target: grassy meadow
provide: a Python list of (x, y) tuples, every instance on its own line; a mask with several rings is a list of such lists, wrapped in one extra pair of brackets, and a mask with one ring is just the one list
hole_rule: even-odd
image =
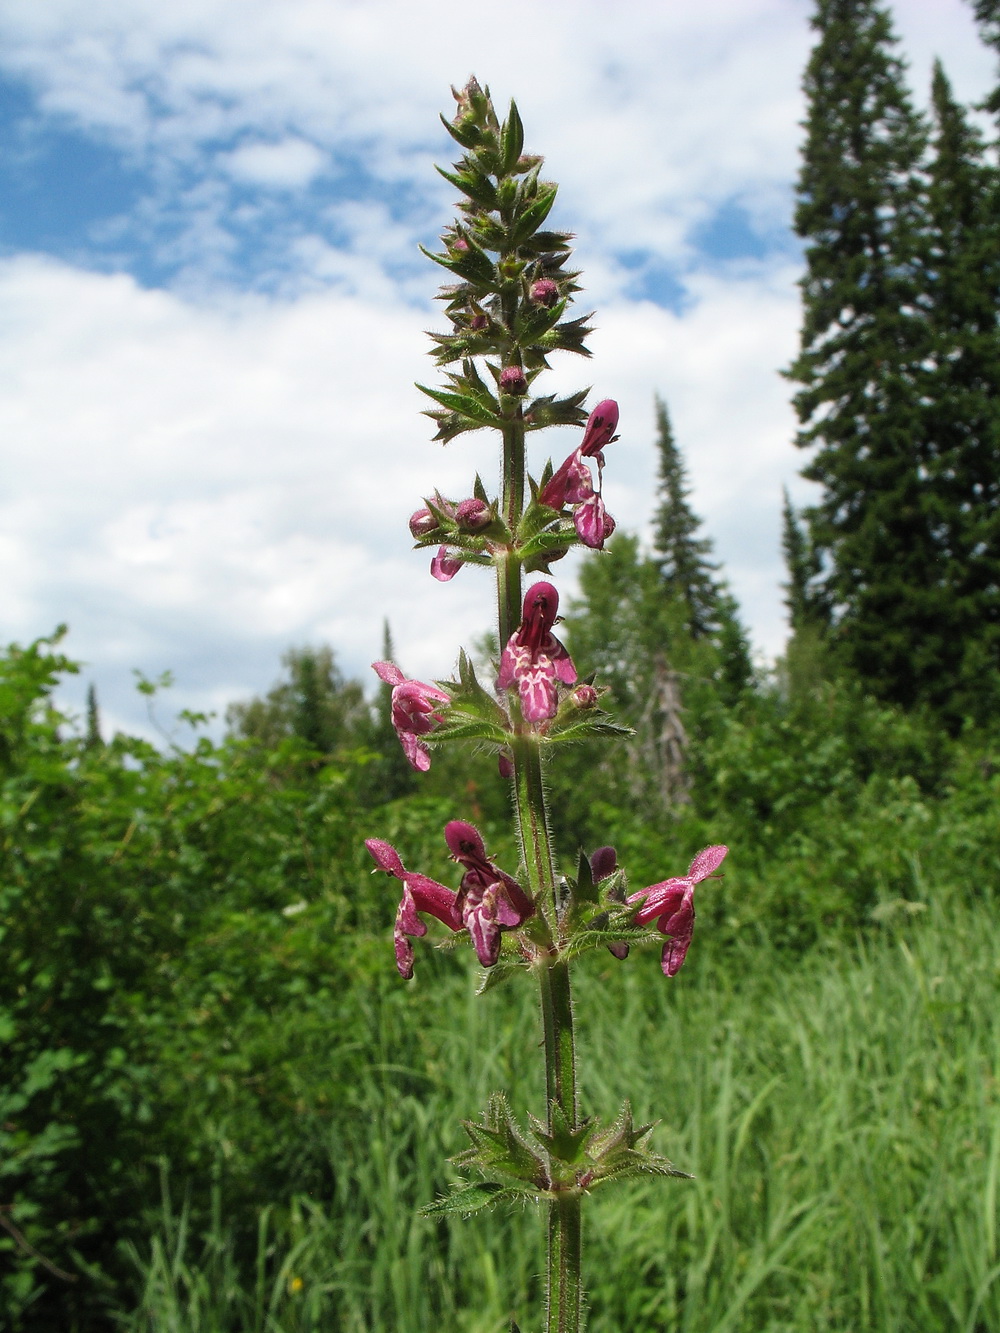
[[(876, 930), (792, 961), (756, 939), (719, 948), (706, 932), (682, 974), (668, 986), (650, 954), (618, 964), (610, 957), (589, 960), (578, 985), (586, 1106), (609, 1116), (627, 1094), (640, 1118), (661, 1118), (657, 1144), (696, 1180), (639, 1183), (595, 1195), (587, 1224), (591, 1333), (738, 1330), (945, 1330), (981, 1333), (1000, 1327), (1000, 1248), (997, 1235), (1000, 1158), (1000, 926), (992, 905), (927, 895), (927, 902), (890, 905)], [(335, 1179), (331, 1192), (278, 1200), (261, 1209), (245, 1256), (221, 1190), (213, 1196), (208, 1225), (196, 1230), (182, 1196), (163, 1203), (151, 1239), (129, 1249), (143, 1294), (124, 1326), (135, 1333), (317, 1333), (321, 1330), (501, 1333), (514, 1312), (526, 1328), (540, 1295), (541, 1229), (535, 1215), (475, 1216), (447, 1223), (417, 1218), (415, 1210), (447, 1186), (440, 1158), (462, 1146), (456, 1122), (473, 1114), (493, 1088), (509, 1088), (519, 1111), (541, 1104), (531, 997), (511, 989), (476, 998), (471, 972), (441, 956), (422, 958), (414, 989), (377, 986), (357, 1003), (348, 1103), (335, 1124), (311, 1126)]]

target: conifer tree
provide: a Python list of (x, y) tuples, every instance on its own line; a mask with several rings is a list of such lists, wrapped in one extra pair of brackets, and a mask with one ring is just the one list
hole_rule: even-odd
[(929, 669), (924, 695), (955, 723), (967, 716), (982, 720), (1000, 696), (1000, 405), (1000, 332), (997, 321), (1000, 306), (1000, 198), (995, 167), (987, 161), (984, 142), (954, 99), (944, 71), (937, 62), (932, 85), (933, 149), (928, 169), (928, 309), (932, 343), (921, 386), (928, 454), (929, 514), (939, 555), (940, 612), (928, 627), (923, 648)]
[(922, 366), (930, 352), (925, 295), (926, 227), (920, 169), (927, 138), (924, 122), (911, 105), (888, 14), (873, 0), (818, 0), (813, 25), (819, 35), (803, 83), (810, 104), (795, 226), (806, 245), (807, 272), (802, 282), (804, 313), (800, 354), (787, 374), (802, 386), (794, 399), (802, 426), (796, 443), (815, 452), (802, 474), (822, 485), (820, 501), (807, 514), (809, 546), (824, 570), (811, 595), (833, 608), (835, 649), (854, 671), (881, 695), (909, 705), (924, 697), (937, 666), (924, 651), (928, 621), (941, 616), (940, 553), (928, 504), (930, 459), (921, 400)]
[(690, 506), (688, 482), (683, 457), (675, 442), (667, 406), (659, 396), (655, 401), (659, 488), (658, 505), (654, 515), (653, 561), (658, 567), (662, 588), (669, 598), (678, 600), (685, 610), (683, 628), (693, 641), (711, 640), (719, 655), (716, 677), (727, 702), (733, 702), (751, 679), (752, 669), (748, 639), (740, 620), (736, 602), (724, 581), (718, 577), (719, 566), (712, 558), (712, 541), (700, 535), (701, 521)]
[(820, 632), (827, 627), (829, 616), (816, 585), (822, 571), (819, 559), (811, 543), (809, 529), (800, 521), (786, 488), (783, 491), (783, 521), (782, 546), (788, 577), (785, 601), (789, 614), (789, 622), (793, 635), (810, 628)]
[[(1000, 52), (1000, 0), (972, 0), (975, 15), (980, 25), (983, 40)], [(985, 108), (1000, 116), (1000, 87), (998, 87), (986, 101)]]
[(88, 687), (87, 696), (87, 722), (84, 743), (87, 750), (100, 748), (103, 744), (100, 721), (100, 714), (95, 684), (91, 682)]
[(719, 609), (719, 589), (716, 577), (718, 566), (711, 559), (712, 542), (698, 535), (701, 523), (690, 507), (688, 483), (683, 459), (675, 441), (667, 407), (659, 396), (655, 400), (659, 489), (659, 502), (654, 515), (654, 553), (664, 587), (681, 599), (687, 608), (687, 628), (694, 639), (707, 637), (718, 629)]

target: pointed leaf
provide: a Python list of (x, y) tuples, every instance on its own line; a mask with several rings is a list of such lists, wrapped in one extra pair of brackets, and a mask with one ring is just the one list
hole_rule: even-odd
[(501, 131), (500, 142), (501, 172), (508, 175), (516, 165), (522, 153), (524, 138), (523, 125), (515, 102), (511, 100), (509, 113)]
[(458, 1187), (452, 1193), (420, 1209), (421, 1215), (429, 1217), (456, 1214), (468, 1214), (503, 1201), (512, 1200), (521, 1197), (523, 1192), (513, 1187), (487, 1181)]
[(428, 387), (418, 383), (416, 387), (429, 397), (451, 411), (460, 414), (480, 426), (501, 427), (502, 423), (499, 418), (485, 407), (480, 400), (470, 394), (453, 393)]

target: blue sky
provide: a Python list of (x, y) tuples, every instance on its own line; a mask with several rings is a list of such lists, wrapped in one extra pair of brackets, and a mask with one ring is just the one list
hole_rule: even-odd
[[(6, 458), (0, 485), (0, 572), (6, 592), (2, 637), (24, 641), (68, 621), (67, 650), (85, 661), (113, 726), (146, 727), (131, 671), (175, 674), (171, 706), (213, 710), (270, 684), (289, 644), (330, 641), (347, 673), (366, 673), (388, 615), (407, 671), (439, 678), (450, 670), (459, 645), (484, 629), (484, 590), (471, 569), (445, 587), (428, 578), (425, 557), (410, 552), (404, 520), (429, 490), (466, 494), (474, 470), (493, 470), (491, 442), (434, 446), (412, 380), (428, 378), (424, 330), (435, 325), (436, 274), (419, 253), (449, 218), (450, 189), (432, 169), (451, 154), (436, 114), (450, 108), (449, 86), (475, 70), (501, 102), (516, 95), (529, 139), (561, 187), (555, 222), (576, 232), (587, 306), (598, 310), (593, 362), (555, 367), (552, 389), (588, 384), (622, 403), (622, 439), (609, 463), (605, 492), (619, 524), (643, 532), (653, 503), (652, 396), (666, 396), (692, 480), (694, 496), (762, 653), (779, 652), (784, 637), (778, 519), (782, 483), (804, 498), (787, 387), (778, 374), (796, 350), (799, 248), (790, 228), (810, 6), (802, 0), (704, 0), (702, 5), (511, 0), (498, 24), (485, 6), (455, 22), (453, 6), (392, 0), (178, 0), (168, 7), (145, 0), (0, 0), (0, 422)], [(995, 77), (964, 0), (900, 0), (893, 8), (919, 101), (940, 53), (962, 98), (981, 98)]]

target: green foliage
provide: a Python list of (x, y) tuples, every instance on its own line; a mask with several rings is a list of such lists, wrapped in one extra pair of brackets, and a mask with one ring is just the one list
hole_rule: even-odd
[(323, 757), (369, 740), (371, 730), (371, 718), (360, 684), (355, 681), (345, 681), (337, 668), (332, 650), (326, 645), (319, 648), (292, 648), (285, 653), (282, 660), (288, 677), (276, 684), (265, 697), (230, 705), (225, 716), (233, 735), (255, 740), (270, 750), (287, 738), (294, 737)]
[[(315, 775), (311, 750), (292, 738), (263, 755), (255, 743), (197, 741), (193, 751), (162, 754), (144, 742), (119, 737), (98, 748), (72, 734), (49, 700), (60, 672), (74, 668), (43, 642), (0, 658), (0, 861), (0, 935), (5, 956), (0, 978), (0, 1037), (3, 1043), (3, 1207), (25, 1244), (9, 1230), (0, 1243), (9, 1260), (1, 1287), (10, 1328), (19, 1328), (23, 1309), (39, 1328), (59, 1310), (67, 1328), (83, 1327), (105, 1303), (115, 1271), (114, 1250), (123, 1219), (136, 1218), (148, 1191), (143, 1169), (167, 1147), (204, 1171), (211, 1156), (202, 1124), (188, 1145), (190, 1083), (209, 1019), (227, 1004), (230, 984), (271, 1003), (297, 982), (277, 957), (270, 969), (267, 960), (294, 926), (281, 912), (322, 901), (329, 933), (367, 925), (358, 848), (355, 778), (365, 771), (365, 755), (353, 755)], [(223, 1037), (211, 1050), (213, 1090), (245, 1074), (246, 1050), (227, 1056)], [(200, 1100), (196, 1117), (213, 1116), (211, 1097)], [(52, 1265), (75, 1277), (71, 1284), (53, 1278)]]

